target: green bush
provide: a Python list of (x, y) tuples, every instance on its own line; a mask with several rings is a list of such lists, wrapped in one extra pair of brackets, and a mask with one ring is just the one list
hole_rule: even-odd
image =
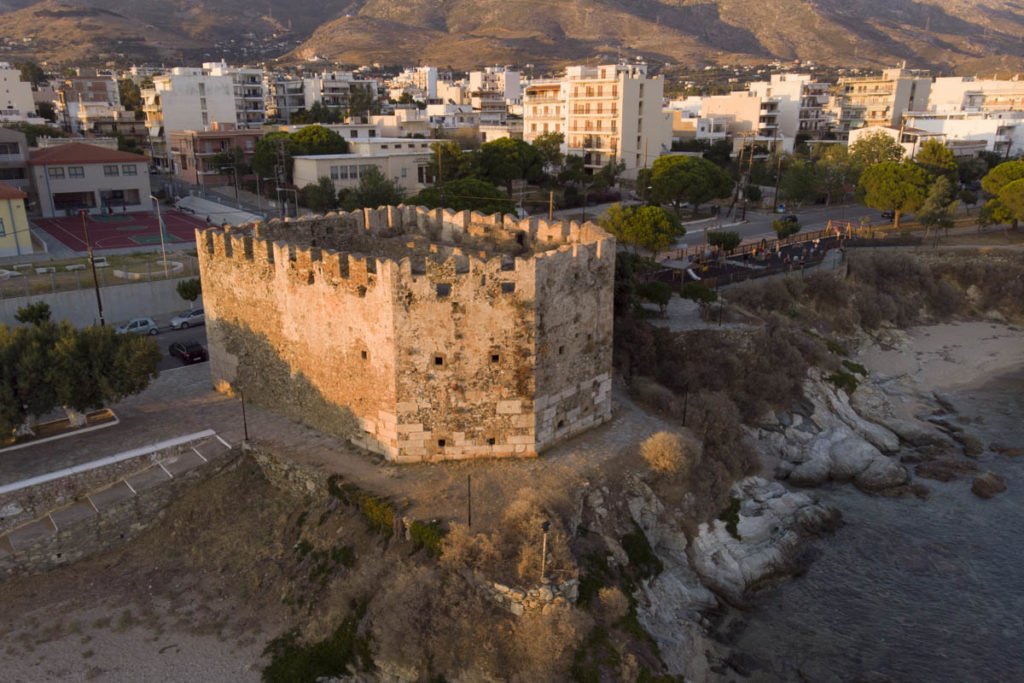
[(365, 613), (365, 605), (358, 605), (353, 614), (347, 617), (329, 637), (317, 643), (301, 644), (297, 630), (293, 629), (276, 638), (269, 643), (263, 653), (272, 659), (262, 673), (263, 683), (288, 683), (313, 682), (322, 678), (348, 676), (361, 671), (371, 671), (374, 667), (370, 646), (370, 636), (359, 634), (359, 623)]
[(638, 528), (633, 532), (625, 535), (621, 540), (621, 544), (626, 553), (631, 565), (638, 570), (639, 578), (648, 578), (656, 576), (663, 570), (663, 564), (651, 547), (646, 536), (642, 530)]
[(638, 296), (652, 303), (657, 304), (663, 312), (671, 300), (672, 290), (671, 285), (663, 282), (653, 281), (638, 284), (635, 291)]
[(383, 497), (375, 496), (364, 491), (354, 484), (346, 483), (340, 475), (333, 475), (327, 479), (328, 492), (343, 503), (359, 511), (365, 522), (371, 530), (387, 536), (393, 535), (394, 523), (396, 511), (393, 504)]
[(435, 558), (440, 557), (442, 550), (442, 542), (446, 534), (439, 522), (435, 521), (427, 523), (416, 521), (412, 521), (410, 528), (410, 535), (417, 548), (421, 548), (425, 549), (428, 555)]
[(706, 303), (714, 303), (718, 298), (718, 294), (713, 290), (702, 283), (696, 282), (691, 282), (683, 285), (680, 294), (681, 297), (695, 301)]
[(841, 364), (848, 369), (852, 373), (858, 374), (865, 377), (868, 375), (867, 369), (861, 364), (848, 360), (844, 359)]
[(858, 381), (854, 375), (845, 371), (841, 370), (830, 374), (827, 378), (828, 381), (838, 388), (844, 390), (847, 394), (852, 395), (859, 385)]

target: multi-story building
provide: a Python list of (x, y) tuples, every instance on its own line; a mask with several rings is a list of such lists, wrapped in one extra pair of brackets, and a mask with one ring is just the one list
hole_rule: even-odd
[(623, 178), (634, 179), (638, 170), (649, 166), (656, 158), (671, 150), (671, 115), (662, 111), (664, 84), (662, 77), (648, 77), (646, 64), (620, 64), (593, 67), (569, 66), (563, 79), (535, 82), (527, 87), (524, 96), (524, 139), (528, 142), (547, 132), (564, 133), (567, 153), (583, 156), (585, 168), (592, 172), (612, 161), (624, 164)]
[(20, 70), (15, 68), (7, 62), (0, 62), (0, 120), (11, 121), (24, 121), (35, 116), (36, 108), (30, 83), (22, 81), (20, 75)]
[(978, 79), (974, 77), (941, 77), (935, 79), (931, 87), (927, 111), (940, 114), (956, 112), (1024, 111), (1024, 80), (1010, 80)]
[(29, 223), (27, 218), (25, 202), (28, 196), (26, 192), (19, 188), (0, 181), (0, 257), (15, 256), (20, 256), (33, 253)]
[(423, 66), (414, 68), (406, 69), (387, 84), (391, 98), (397, 100), (406, 93), (418, 100), (423, 101), (434, 100), (437, 96), (438, 72), (437, 67), (429, 66)]
[(924, 112), (904, 114), (903, 125), (906, 129), (926, 131), (929, 135), (940, 136), (946, 146), (958, 156), (970, 156), (982, 151), (993, 152), (1005, 157), (1024, 148), (1024, 110), (1011, 111), (961, 111), (941, 113)]
[[(357, 78), (352, 72), (342, 71), (334, 71), (303, 77), (279, 76), (273, 82), (273, 98), (275, 114), (278, 120), (284, 123), (290, 123), (293, 115), (301, 110), (308, 110), (316, 104), (327, 106), (348, 114), (350, 109), (353, 93), (361, 89), (365, 94), (365, 101), (372, 102), (378, 100), (378, 82), (374, 79)], [(366, 112), (352, 112), (364, 116)]]
[(883, 126), (898, 127), (904, 111), (926, 111), (932, 82), (928, 72), (899, 68), (884, 70), (881, 76), (873, 77), (843, 78), (839, 80), (835, 105), (838, 109), (837, 132), (844, 133), (867, 126)]
[(781, 99), (774, 97), (763, 97), (754, 91), (736, 91), (727, 95), (702, 97), (700, 119), (708, 122), (708, 130), (721, 131), (723, 126), (727, 137), (732, 137), (734, 149), (738, 150), (748, 145), (758, 146), (764, 149), (774, 151), (792, 151), (795, 136), (786, 137), (780, 124), (781, 114), (780, 107)]
[(827, 131), (829, 118), (824, 115), (824, 107), (828, 102), (829, 84), (815, 82), (809, 74), (784, 73), (772, 75), (769, 81), (760, 81), (751, 83), (748, 89), (764, 101), (777, 103), (775, 120), (780, 135), (791, 138), (801, 134), (815, 139)]
[(507, 101), (515, 101), (522, 97), (521, 75), (519, 71), (511, 70), (504, 67), (488, 67), (481, 71), (473, 71), (469, 73), (468, 82), (469, 91), (473, 93), (486, 91), (500, 93), (503, 99)]
[(26, 136), (17, 130), (0, 127), (0, 181), (25, 192), (30, 191), (30, 175), (28, 166), (29, 152)]
[(220, 162), (224, 159), (220, 155), (231, 152), (236, 148), (240, 150), (242, 159), (247, 162), (251, 160), (256, 148), (256, 144), (263, 134), (262, 130), (238, 129), (229, 124), (222, 127), (218, 124), (208, 131), (172, 131), (170, 135), (170, 149), (175, 175), (192, 184), (206, 186), (216, 186), (232, 184), (246, 179), (234, 177), (236, 172), (231, 166)]
[(72, 142), (32, 151), (29, 163), (31, 170), (33, 191), (37, 199), (39, 211), (45, 218), (86, 210), (92, 213), (102, 213), (114, 210), (140, 211), (150, 206), (151, 191), (148, 170), (148, 159), (144, 156), (77, 142)]
[(338, 190), (355, 188), (366, 169), (376, 167), (388, 178), (392, 179), (408, 194), (414, 194), (431, 184), (431, 145), (440, 141), (435, 139), (378, 138), (371, 140), (363, 140), (350, 143), (350, 152), (346, 154), (308, 155), (294, 157), (293, 180), (297, 187), (318, 183), (320, 177), (329, 177)]
[(211, 63), (203, 63), (203, 70), (212, 77), (226, 77), (231, 79), (235, 104), (235, 123), (238, 128), (254, 128), (263, 125), (266, 119), (266, 100), (267, 96), (264, 80), (263, 69), (246, 67), (229, 67), (225, 61)]

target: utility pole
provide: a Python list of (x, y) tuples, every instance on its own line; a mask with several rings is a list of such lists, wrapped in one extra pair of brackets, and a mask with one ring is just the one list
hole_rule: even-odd
[(549, 222), (553, 221), (554, 201), (554, 192), (550, 190), (549, 195)]
[(150, 199), (154, 201), (158, 220), (158, 228), (160, 236), (161, 253), (165, 272), (165, 279), (169, 277), (168, 264), (166, 255), (165, 242), (164, 225), (162, 218), (159, 199), (151, 194)]
[(84, 209), (79, 212), (82, 218), (83, 231), (87, 249), (87, 253), (91, 268), (94, 282), (94, 287), (98, 310), (100, 325), (105, 326), (102, 303), (95, 263), (92, 247), (89, 238), (87, 224), (88, 211)]
[(542, 539), (542, 547), (541, 566), (540, 579), (541, 583), (545, 583), (546, 555), (546, 549), (548, 532), (550, 527), (550, 522), (546, 521), (542, 523), (543, 538)]

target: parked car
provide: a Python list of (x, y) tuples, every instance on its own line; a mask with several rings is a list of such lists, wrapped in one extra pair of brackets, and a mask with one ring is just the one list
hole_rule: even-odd
[(789, 215), (782, 216), (779, 220), (785, 223), (799, 223), (799, 220), (797, 216), (792, 214), (787, 214)]
[(159, 333), (159, 329), (156, 323), (150, 318), (135, 318), (128, 321), (127, 323), (116, 328), (115, 332), (119, 334), (127, 334), (125, 333), (155, 335)]
[(193, 310), (185, 312), (171, 319), (170, 325), (174, 330), (185, 329), (192, 326), (203, 325), (205, 321), (204, 311), (201, 307)]
[(183, 364), (189, 364), (206, 361), (209, 359), (207, 349), (195, 340), (187, 340), (182, 342), (175, 342), (170, 345), (168, 350), (170, 356), (180, 359)]
[(882, 212), (881, 213), (881, 218), (884, 219), (889, 220), (893, 220), (895, 216), (895, 212), (891, 211), (884, 211)]

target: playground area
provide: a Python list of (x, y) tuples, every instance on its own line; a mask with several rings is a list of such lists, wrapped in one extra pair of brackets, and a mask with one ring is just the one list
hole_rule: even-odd
[[(117, 249), (158, 246), (160, 242), (160, 230), (156, 213), (141, 212), (133, 213), (87, 216), (88, 238), (94, 250)], [(64, 217), (32, 219), (33, 224), (74, 251), (85, 252), (87, 247), (81, 215)], [(207, 226), (204, 218), (179, 212), (172, 209), (161, 212), (166, 227), (165, 242), (167, 246), (185, 243), (195, 243), (194, 229)]]

